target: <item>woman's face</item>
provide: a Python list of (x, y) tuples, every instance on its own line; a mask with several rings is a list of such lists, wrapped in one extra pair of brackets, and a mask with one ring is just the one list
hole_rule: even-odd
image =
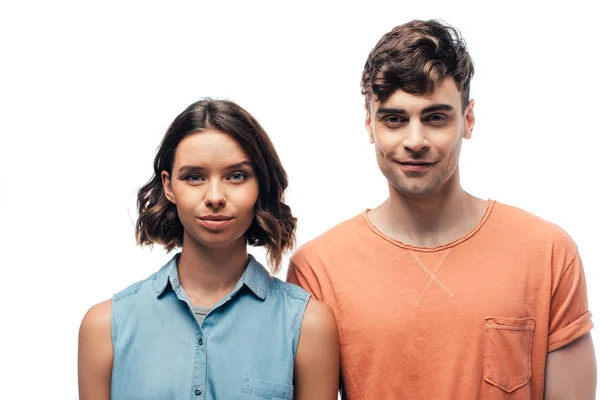
[(254, 219), (254, 208), (259, 192), (259, 183), (249, 158), (235, 140), (225, 133), (213, 129), (190, 134), (177, 145), (171, 176), (164, 170), (161, 176), (166, 197), (177, 207), (179, 218), (184, 228), (184, 243), (190, 239), (212, 248), (230, 245), (238, 241), (246, 242), (245, 234)]

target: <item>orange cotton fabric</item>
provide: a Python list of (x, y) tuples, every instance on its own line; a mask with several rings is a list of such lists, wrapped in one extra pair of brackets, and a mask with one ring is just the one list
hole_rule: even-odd
[(449, 244), (434, 248), (421, 248), (406, 245), (385, 236), (370, 223), (366, 212), (335, 227), (302, 247), (292, 258), (288, 276), (289, 281), (300, 285), (333, 309), (339, 325), (344, 390), (348, 399), (543, 399), (546, 353), (564, 346), (592, 329), (581, 260), (575, 244), (559, 227), (519, 209), (490, 201), (485, 215), (477, 227), (464, 237)]

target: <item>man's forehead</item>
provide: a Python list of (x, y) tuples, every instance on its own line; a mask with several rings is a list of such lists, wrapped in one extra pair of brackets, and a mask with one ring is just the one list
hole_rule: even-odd
[(453, 79), (447, 77), (443, 82), (437, 85), (433, 93), (429, 95), (424, 95), (412, 94), (399, 89), (390, 95), (385, 101), (381, 102), (375, 100), (371, 101), (371, 109), (375, 111), (382, 108), (391, 108), (417, 110), (423, 109), (435, 104), (447, 104), (456, 108), (461, 104), (461, 95)]

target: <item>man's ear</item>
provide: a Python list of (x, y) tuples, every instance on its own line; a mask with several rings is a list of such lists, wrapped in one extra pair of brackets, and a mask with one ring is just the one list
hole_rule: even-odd
[(374, 136), (372, 124), (370, 105), (370, 101), (369, 103), (368, 99), (364, 106), (366, 114), (365, 119), (365, 127), (368, 133), (370, 142), (372, 145), (374, 142)]
[(164, 194), (165, 192), (165, 196), (171, 203), (176, 204), (176, 200), (172, 190), (171, 184), (171, 180), (170, 176), (168, 172), (163, 170), (161, 173), (161, 178), (163, 189)]
[(475, 100), (471, 99), (468, 104), (467, 108), (465, 111), (465, 122), (464, 129), (463, 138), (468, 139), (472, 138), (471, 137), (475, 122), (474, 107), (474, 101)]

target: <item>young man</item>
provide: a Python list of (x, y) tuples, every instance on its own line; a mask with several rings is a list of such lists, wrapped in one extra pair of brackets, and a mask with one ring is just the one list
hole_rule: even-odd
[(362, 77), (362, 89), (366, 99), (366, 126), (380, 169), (388, 181), (389, 197), (384, 203), (337, 226), (302, 247), (292, 259), (287, 278), (331, 306), (339, 323), (343, 392), (348, 399), (543, 399), (594, 399), (596, 379), (594, 351), (589, 332), (592, 328), (582, 265), (576, 245), (562, 229), (519, 209), (474, 197), (461, 189), (458, 166), (462, 140), (471, 136), (475, 120), (469, 86), (473, 71), (472, 61), (457, 30), (435, 21), (412, 21), (385, 34), (369, 55)]

